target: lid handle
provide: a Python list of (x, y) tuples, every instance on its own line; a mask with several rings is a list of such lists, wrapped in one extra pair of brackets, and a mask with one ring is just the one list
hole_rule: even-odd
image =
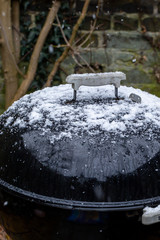
[(126, 80), (126, 74), (125, 74), (122, 72), (106, 72), (104, 73), (95, 73), (77, 74), (72, 74), (70, 75), (66, 78), (66, 82), (72, 84), (72, 88), (74, 89), (74, 93), (73, 100), (76, 101), (77, 90), (78, 90), (80, 86), (100, 86), (113, 84), (115, 87), (115, 95), (117, 99), (118, 97), (118, 89), (120, 86), (121, 80)]
[(155, 223), (160, 222), (160, 205), (157, 205), (159, 206), (153, 208), (151, 207), (145, 207), (143, 210), (142, 220), (142, 224), (146, 225), (150, 225)]

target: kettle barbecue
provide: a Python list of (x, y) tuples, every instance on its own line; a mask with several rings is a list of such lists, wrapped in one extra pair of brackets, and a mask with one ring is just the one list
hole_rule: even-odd
[[(119, 211), (130, 211), (137, 210), (141, 212), (146, 206), (151, 207), (160, 205), (160, 98), (132, 87), (120, 86), (120, 81), (126, 79), (126, 74), (119, 72), (113, 73), (89, 74), (75, 74), (68, 77), (67, 81), (71, 83), (41, 90), (25, 96), (11, 106), (0, 118), (0, 179), (1, 201), (2, 205), (7, 201), (5, 195), (13, 197), (48, 208), (69, 210), (114, 212)], [(112, 84), (116, 87), (114, 93)], [(77, 80), (78, 88), (74, 85)], [(74, 90), (72, 94), (72, 86)]]

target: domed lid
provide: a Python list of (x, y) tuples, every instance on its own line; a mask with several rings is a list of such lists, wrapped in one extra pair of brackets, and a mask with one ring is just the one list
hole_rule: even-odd
[[(129, 209), (142, 207), (146, 204), (160, 203), (160, 99), (150, 94), (134, 88), (121, 86), (119, 89), (119, 99), (115, 99), (113, 90), (113, 86), (89, 87), (84, 86), (79, 89), (76, 101), (70, 101), (72, 98), (72, 89), (70, 84), (44, 89), (25, 96), (11, 106), (0, 118), (0, 187), (22, 197), (49, 205), (65, 208), (69, 208), (102, 210)], [(134, 102), (129, 97), (131, 93), (141, 96), (141, 103)]]

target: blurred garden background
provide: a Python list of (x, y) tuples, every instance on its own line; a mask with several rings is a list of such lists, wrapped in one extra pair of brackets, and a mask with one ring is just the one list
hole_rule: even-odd
[(160, 9), (158, 0), (85, 0), (54, 1), (48, 0), (44, 1), (38, 0), (0, 0), (0, 87), (0, 113), (2, 113), (16, 100), (26, 94), (42, 88), (65, 83), (65, 78), (72, 73), (98, 72), (121, 71), (127, 74), (127, 78), (126, 85), (137, 87), (154, 94), (160, 97)]
[[(121, 71), (125, 73), (127, 77), (126, 85), (136, 87), (156, 95), (160, 98), (160, 0), (71, 0), (67, 1), (59, 0), (0, 0), (0, 115), (15, 101), (19, 99), (26, 94), (33, 92), (37, 90), (65, 83), (65, 80), (68, 75), (74, 73), (93, 73), (100, 72)], [(0, 240), (10, 239), (6, 235), (2, 228), (0, 231)]]

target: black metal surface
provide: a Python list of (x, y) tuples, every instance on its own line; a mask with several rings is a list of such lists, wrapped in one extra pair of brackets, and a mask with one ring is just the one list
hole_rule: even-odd
[(139, 208), (143, 208), (145, 204), (150, 205), (160, 203), (159, 192), (160, 194), (160, 159), (159, 142), (156, 138), (151, 141), (143, 135), (128, 134), (128, 138), (120, 138), (118, 135), (113, 137), (108, 135), (107, 138), (101, 134), (95, 137), (83, 136), (58, 141), (53, 145), (49, 145), (48, 136), (34, 130), (26, 131), (22, 132), (12, 131), (6, 129), (5, 133), (0, 135), (1, 150), (0, 151), (0, 181), (1, 187), (18, 195), (45, 204), (65, 208), (71, 208), (97, 210), (118, 210)]
[[(29, 123), (29, 114), (36, 113), (40, 99), (37, 99), (39, 92), (25, 97), (8, 110), (0, 119), (0, 188), (6, 191), (25, 199), (46, 205), (54, 206), (59, 208), (104, 211), (114, 211), (123, 210), (140, 209), (147, 205), (156, 205), (160, 203), (160, 129), (155, 122), (147, 121), (147, 109), (145, 104), (141, 105), (137, 105), (129, 100), (119, 100), (109, 99), (101, 100), (100, 98), (73, 102), (68, 102), (63, 98), (67, 90), (63, 86), (60, 88), (62, 92), (62, 99), (58, 99), (58, 113), (61, 109), (69, 108), (72, 112), (72, 122), (69, 121), (64, 110), (62, 117), (52, 119), (50, 116), (49, 120), (52, 124), (44, 126), (48, 117), (48, 112), (44, 108), (39, 108), (39, 116), (41, 113), (42, 118), (36, 118), (36, 125)], [(83, 107), (87, 105), (93, 107), (95, 103), (99, 106), (107, 105), (120, 107), (123, 110), (114, 115), (115, 120), (121, 119), (121, 125), (125, 124), (124, 119), (133, 106), (135, 112), (139, 107), (140, 111), (140, 115), (136, 115), (137, 119), (133, 119), (125, 125), (126, 131), (111, 131), (103, 130), (98, 124), (89, 130), (83, 129), (83, 125), (84, 121), (83, 116)], [(74, 127), (74, 118), (76, 119), (75, 124), (81, 123), (80, 128)], [(44, 90), (43, 101), (46, 101), (47, 91)], [(71, 124), (70, 132), (67, 132), (67, 127)], [(152, 116), (158, 119), (158, 113)], [(24, 127), (16, 123), (20, 121)], [(103, 121), (108, 121), (108, 115)], [(78, 111), (82, 112), (77, 118)], [(121, 107), (125, 103), (125, 110)], [(145, 109), (144, 117), (143, 114), (143, 106)], [(50, 97), (47, 103), (50, 104)], [(67, 116), (69, 117), (70, 111)]]
[(80, 240), (84, 238), (86, 240), (116, 240), (120, 238), (128, 240), (157, 239), (160, 237), (159, 231), (160, 223), (149, 226), (142, 225), (140, 221), (138, 221), (141, 211), (119, 212), (101, 212), (89, 211), (67, 210), (44, 206), (18, 198), (3, 191), (0, 191), (0, 223), (4, 228), (8, 235), (14, 240), (64, 240), (68, 239), (73, 240)]

